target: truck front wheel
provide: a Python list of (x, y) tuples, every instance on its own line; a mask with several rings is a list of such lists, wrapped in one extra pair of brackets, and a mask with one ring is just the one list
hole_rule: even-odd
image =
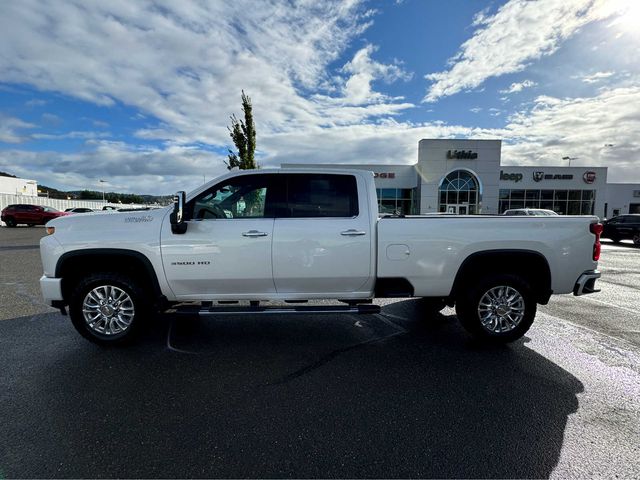
[(69, 300), (69, 313), (72, 323), (79, 333), (92, 342), (102, 345), (114, 345), (127, 343), (134, 339), (140, 328), (141, 324), (148, 315), (150, 310), (143, 291), (135, 281), (125, 275), (114, 273), (97, 273), (88, 275), (80, 280), (74, 288)]
[(497, 274), (484, 277), (475, 285), (469, 287), (456, 302), (456, 313), (463, 327), (475, 337), (493, 343), (507, 343), (521, 338), (528, 330), (532, 324), (536, 313), (537, 304), (529, 284), (522, 277), (511, 274)]

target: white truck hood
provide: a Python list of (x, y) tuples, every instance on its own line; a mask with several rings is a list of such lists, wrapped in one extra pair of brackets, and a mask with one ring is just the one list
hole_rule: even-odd
[(135, 245), (148, 244), (158, 244), (162, 222), (167, 218), (172, 206), (167, 208), (126, 212), (101, 212), (71, 215), (57, 218), (48, 222), (47, 226), (55, 227), (54, 237), (67, 249), (88, 248), (128, 248)]

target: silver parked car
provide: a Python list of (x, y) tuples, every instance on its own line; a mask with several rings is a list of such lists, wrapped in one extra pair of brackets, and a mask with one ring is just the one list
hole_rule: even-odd
[(542, 209), (524, 208), (519, 209), (511, 209), (507, 210), (502, 214), (509, 216), (557, 216), (558, 214), (552, 210)]
[(94, 210), (90, 208), (80, 207), (77, 207), (73, 208), (69, 208), (65, 209), (65, 212), (70, 213), (87, 213), (94, 212)]

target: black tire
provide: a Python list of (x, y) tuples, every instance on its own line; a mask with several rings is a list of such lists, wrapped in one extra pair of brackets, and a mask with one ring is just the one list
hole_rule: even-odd
[(17, 224), (14, 218), (10, 217), (9, 217), (5, 219), (5, 223), (7, 227), (13, 228), (17, 226)]
[(34, 224), (27, 224), (27, 227), (33, 227), (36, 225)]
[(632, 239), (635, 246), (640, 246), (640, 232), (638, 232), (633, 235)]
[[(530, 286), (527, 281), (518, 275), (510, 274), (492, 274), (483, 278), (476, 284), (469, 287), (456, 302), (456, 313), (463, 327), (476, 338), (485, 342), (494, 343), (506, 343), (514, 341), (520, 338), (528, 331), (534, 320), (536, 314), (537, 302)], [(518, 314), (499, 316), (500, 311), (492, 318), (496, 320), (486, 325), (481, 320), (479, 310), (481, 300), (492, 292), (500, 292), (499, 287), (506, 287), (503, 291), (504, 298), (513, 298), (510, 292), (515, 291), (520, 296), (515, 298), (517, 302), (514, 308), (522, 308), (522, 316)], [(519, 319), (514, 325), (511, 319)], [(486, 307), (485, 312), (490, 315)]]
[(615, 244), (617, 244), (621, 242), (621, 239), (618, 237), (611, 237), (610, 240)]
[[(150, 316), (151, 310), (146, 292), (142, 289), (136, 281), (123, 274), (105, 272), (90, 274), (79, 280), (72, 292), (69, 301), (69, 313), (71, 321), (78, 332), (87, 339), (97, 344), (105, 346), (130, 344), (137, 336), (143, 323)], [(113, 299), (119, 296), (119, 291), (124, 292), (129, 300), (122, 301), (120, 306), (124, 312), (120, 318), (130, 319), (128, 326), (124, 328), (113, 318), (117, 315), (112, 315), (110, 320), (105, 320), (105, 316), (100, 315), (98, 320), (90, 325), (83, 312), (83, 305), (86, 299), (93, 303), (89, 297), (90, 292), (95, 292), (94, 289), (108, 286), (112, 287)], [(111, 333), (98, 331), (103, 323), (103, 330), (114, 328)], [(133, 314), (128, 314), (131, 304), (133, 308)], [(118, 306), (118, 302), (114, 302), (113, 306)], [(119, 327), (123, 331), (117, 331)]]

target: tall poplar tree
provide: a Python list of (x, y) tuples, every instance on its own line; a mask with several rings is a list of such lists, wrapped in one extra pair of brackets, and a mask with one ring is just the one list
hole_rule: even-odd
[(255, 125), (253, 120), (251, 99), (242, 91), (242, 107), (244, 119), (238, 120), (235, 114), (231, 115), (231, 125), (228, 129), (231, 137), (237, 149), (237, 153), (229, 149), (228, 160), (225, 164), (229, 170), (235, 167), (243, 170), (260, 168), (255, 160), (256, 134)]

